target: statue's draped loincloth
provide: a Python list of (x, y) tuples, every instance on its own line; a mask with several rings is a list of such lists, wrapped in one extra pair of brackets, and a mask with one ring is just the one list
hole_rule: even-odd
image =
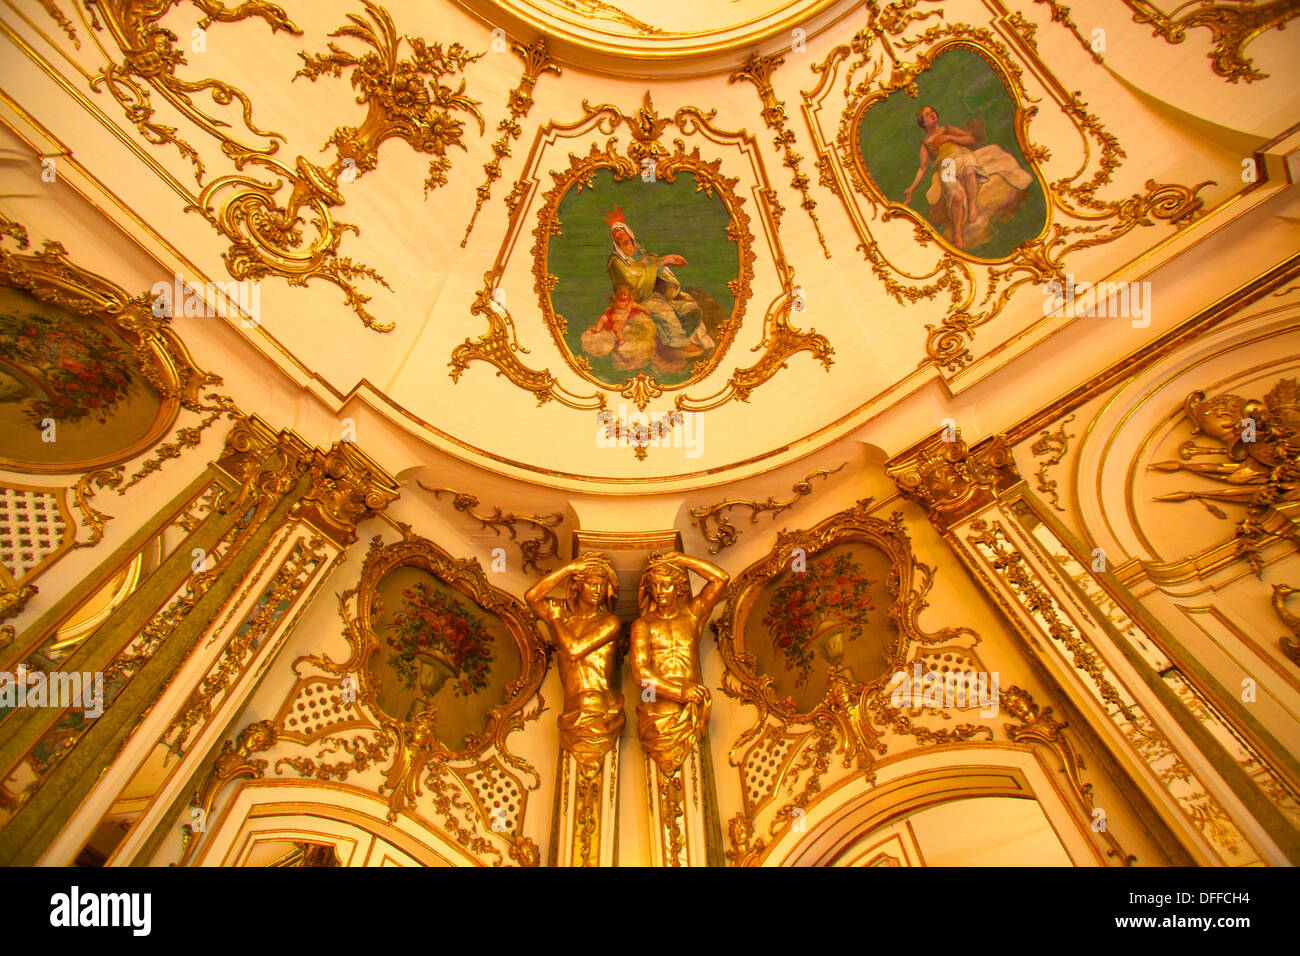
[(709, 716), (709, 705), (691, 702), (683, 705), (675, 701), (660, 698), (655, 701), (640, 701), (637, 708), (638, 734), (644, 749), (655, 762), (661, 773), (667, 776), (672, 774), (681, 766), (694, 744), (702, 740)]
[(615, 745), (621, 734), (624, 724), (623, 700), (621, 694), (611, 690), (586, 691), (566, 702), (566, 709), (558, 721), (562, 748), (573, 756), (582, 771), (596, 772), (599, 768), (602, 758)]

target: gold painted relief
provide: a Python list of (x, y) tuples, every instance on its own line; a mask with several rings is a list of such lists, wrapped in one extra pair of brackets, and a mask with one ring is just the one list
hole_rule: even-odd
[[(652, 400), (697, 383), (713, 374), (740, 328), (751, 293), (755, 257), (749, 215), (737, 190), (738, 179), (721, 173), (721, 159), (706, 159), (699, 145), (688, 147), (687, 138), (698, 136), (709, 144), (736, 147), (751, 161), (764, 203), (758, 212), (784, 293), (764, 318), (763, 352), (754, 366), (735, 369), (721, 389), (707, 396), (676, 395), (674, 409), (700, 411), (746, 397), (798, 352), (807, 350), (828, 367), (832, 350), (824, 336), (792, 327), (788, 317), (801, 305), (775, 229), (774, 198), (751, 136), (714, 127), (713, 112), (686, 105), (670, 117), (660, 115), (647, 94), (642, 107), (630, 116), (612, 105), (584, 106), (586, 113), (576, 124), (550, 124), (539, 130), (526, 171), (507, 200), (514, 212), (509, 232), (470, 312), (487, 318), (488, 332), (453, 349), (450, 365), (455, 382), (474, 360), (491, 363), (514, 384), (534, 393), (540, 403), (553, 399), (576, 409), (604, 410), (610, 391), (644, 409)], [(600, 390), (582, 395), (568, 390), (547, 369), (533, 370), (520, 361), (515, 321), (499, 288), (512, 246), (523, 229), (546, 146), (555, 138), (585, 138), (595, 133), (609, 137), (603, 146), (593, 141), (585, 154), (570, 153), (568, 169), (550, 172), (554, 184), (540, 200), (533, 252), (534, 285), (544, 321), (568, 367)], [(679, 134), (670, 150), (660, 139), (674, 127)], [(624, 146), (614, 134), (622, 127), (631, 136)]]
[[(1007, 27), (1049, 95), (1086, 141), (1075, 173), (1049, 183), (1039, 169), (1050, 153), (1030, 136), (1029, 123), (1039, 111), (1016, 57), (991, 29), (953, 23), (933, 25), (913, 34), (913, 24), (942, 14), (891, 5), (882, 11), (875, 2), (868, 4), (868, 25), (813, 66), (819, 82), (803, 95), (803, 113), (814, 143), (824, 183), (838, 195), (861, 241), (860, 250), (887, 292), (900, 303), (947, 302), (943, 320), (927, 325), (926, 360), (954, 373), (975, 359), (968, 345), (975, 329), (1000, 315), (1017, 289), (1053, 282), (1066, 284), (1066, 258), (1073, 252), (1116, 240), (1136, 228), (1164, 221), (1181, 228), (1201, 215), (1203, 202), (1197, 195), (1209, 182), (1192, 187), (1147, 181), (1145, 193), (1110, 201), (1096, 195), (1121, 164), (1125, 151), (1077, 96), (1059, 83), (1011, 23)], [(939, 246), (933, 265), (922, 272), (900, 268), (879, 248), (870, 220), (886, 223), (899, 217), (913, 222), (917, 246)], [(840, 116), (834, 133), (823, 130), (821, 113), (834, 110)], [(915, 129), (907, 132), (904, 114), (910, 114)]]
[[(1216, 518), (1228, 518), (1220, 504), (1245, 508), (1233, 530), (1238, 555), (1247, 561), (1258, 576), (1262, 571), (1262, 549), (1273, 540), (1287, 540), (1300, 549), (1297, 510), (1300, 506), (1300, 382), (1293, 378), (1278, 379), (1262, 401), (1225, 392), (1210, 399), (1203, 390), (1191, 393), (1183, 406), (1193, 437), (1179, 444), (1179, 460), (1157, 461), (1148, 467), (1163, 472), (1190, 474), (1214, 483), (1158, 495), (1155, 500), (1165, 502), (1200, 501)], [(1201, 444), (1200, 437), (1214, 444)]]

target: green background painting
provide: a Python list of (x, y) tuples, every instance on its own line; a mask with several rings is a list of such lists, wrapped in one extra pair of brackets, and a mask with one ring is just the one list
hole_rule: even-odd
[(425, 569), (411, 566), (400, 566), (387, 573), (375, 588), (381, 611), (372, 623), (380, 648), (370, 661), (371, 673), (381, 682), (377, 698), (379, 709), (397, 720), (408, 719), (414, 703), (419, 710), (420, 690), (408, 687), (389, 661), (396, 654), (385, 639), (394, 632), (393, 619), (403, 609), (403, 591), (419, 584), (446, 596), (481, 620), (489, 633), (494, 657), (490, 665), (486, 687), (467, 696), (458, 696), (455, 691), (455, 680), (448, 680), (431, 699), (437, 710), (434, 725), (435, 736), (452, 751), (462, 751), (469, 736), (483, 732), (487, 726), (489, 709), (507, 702), (507, 683), (519, 677), (522, 669), (522, 661), (517, 643), (502, 621), (455, 588), (446, 584)]
[[(940, 53), (930, 68), (915, 79), (921, 95), (915, 99), (902, 89), (867, 109), (860, 122), (860, 150), (867, 171), (888, 201), (903, 204), (903, 194), (916, 174), (921, 143), (926, 133), (916, 123), (917, 112), (926, 105), (936, 108), (939, 124), (964, 128), (973, 118), (982, 116), (986, 124), (987, 144), (996, 144), (1012, 156), (1026, 172), (1035, 172), (1021, 150), (1015, 132), (1015, 104), (996, 71), (976, 52), (961, 47)], [(1046, 201), (1037, 177), (1033, 179), (1026, 201), (1009, 221), (999, 224), (988, 242), (962, 251), (981, 258), (1004, 258), (1023, 242), (1039, 236), (1046, 221)], [(914, 193), (910, 207), (932, 223), (926, 193), (937, 165), (932, 164)]]
[[(567, 328), (564, 339), (572, 355), (589, 359), (596, 380), (617, 387), (637, 373), (616, 368), (609, 357), (586, 356), (581, 346), (581, 333), (595, 324), (609, 305), (612, 284), (605, 267), (613, 248), (604, 214), (619, 206), (638, 242), (652, 255), (680, 254), (689, 265), (670, 267), (684, 289), (700, 288), (718, 304), (723, 321), (731, 316), (735, 301), (726, 284), (738, 277), (739, 252), (736, 243), (725, 236), (730, 217), (719, 195), (697, 192), (696, 177), (692, 173), (679, 172), (671, 183), (661, 179), (647, 183), (639, 175), (617, 183), (611, 170), (597, 170), (589, 188), (570, 189), (559, 203), (558, 216), (563, 233), (550, 239), (547, 270), (559, 280), (551, 294), (553, 311), (565, 319)], [(679, 385), (692, 377), (689, 365), (683, 372), (654, 376), (663, 385)], [(712, 335), (720, 349), (724, 343), (719, 335)]]
[[(98, 320), (85, 318), (11, 287), (0, 288), (0, 457), (47, 467), (95, 460), (125, 451), (148, 435), (160, 415), (161, 399), (140, 370), (126, 341)], [(48, 415), (55, 419), (54, 441), (43, 441), (42, 423)], [(50, 410), (54, 402), (68, 403), (66, 413)], [(61, 340), (54, 332), (66, 333)]]

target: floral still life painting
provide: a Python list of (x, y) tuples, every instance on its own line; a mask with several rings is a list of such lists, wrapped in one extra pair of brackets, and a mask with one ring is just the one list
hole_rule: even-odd
[[(5, 458), (44, 466), (93, 459), (131, 446), (150, 432), (159, 416), (161, 400), (140, 372), (128, 344), (104, 325), (42, 301), (14, 288), (0, 288), (0, 428), (6, 435)], [(50, 427), (54, 428), (54, 441), (48, 438)]]
[(453, 751), (459, 751), (469, 738), (484, 731), (491, 709), (507, 700), (507, 684), (518, 678), (521, 662), (518, 647), (502, 621), (465, 594), (421, 568), (400, 567), (388, 573), (379, 584), (375, 630), (380, 649), (371, 660), (371, 671), (379, 680), (378, 706), (396, 720), (411, 720), (427, 710), (435, 713), (434, 734)]
[(865, 577), (860, 566), (847, 551), (812, 559), (807, 569), (777, 589), (762, 620), (763, 626), (769, 629), (773, 645), (781, 655), (787, 667), (797, 673), (796, 685), (801, 686), (808, 682), (816, 654), (837, 662), (843, 657), (845, 645), (861, 635), (869, 612), (875, 609), (871, 593), (872, 582)]

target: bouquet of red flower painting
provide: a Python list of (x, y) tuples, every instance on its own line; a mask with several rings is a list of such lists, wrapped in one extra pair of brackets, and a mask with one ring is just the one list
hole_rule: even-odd
[[(401, 608), (385, 641), (397, 652), (391, 659), (391, 664), (409, 689), (417, 686), (431, 695), (449, 677), (456, 679), (454, 692), (462, 698), (486, 687), (490, 663), (495, 658), (491, 635), (480, 618), (454, 597), (432, 589), (422, 582), (403, 591)], [(442, 675), (434, 687), (429, 686), (429, 669)]]
[(837, 632), (845, 643), (861, 635), (867, 612), (874, 609), (870, 592), (872, 583), (849, 552), (842, 552), (830, 557), (824, 557), (811, 562), (805, 571), (792, 573), (791, 580), (777, 589), (762, 623), (769, 631), (774, 646), (791, 669), (798, 671), (796, 686), (802, 686), (808, 681), (818, 642)]

